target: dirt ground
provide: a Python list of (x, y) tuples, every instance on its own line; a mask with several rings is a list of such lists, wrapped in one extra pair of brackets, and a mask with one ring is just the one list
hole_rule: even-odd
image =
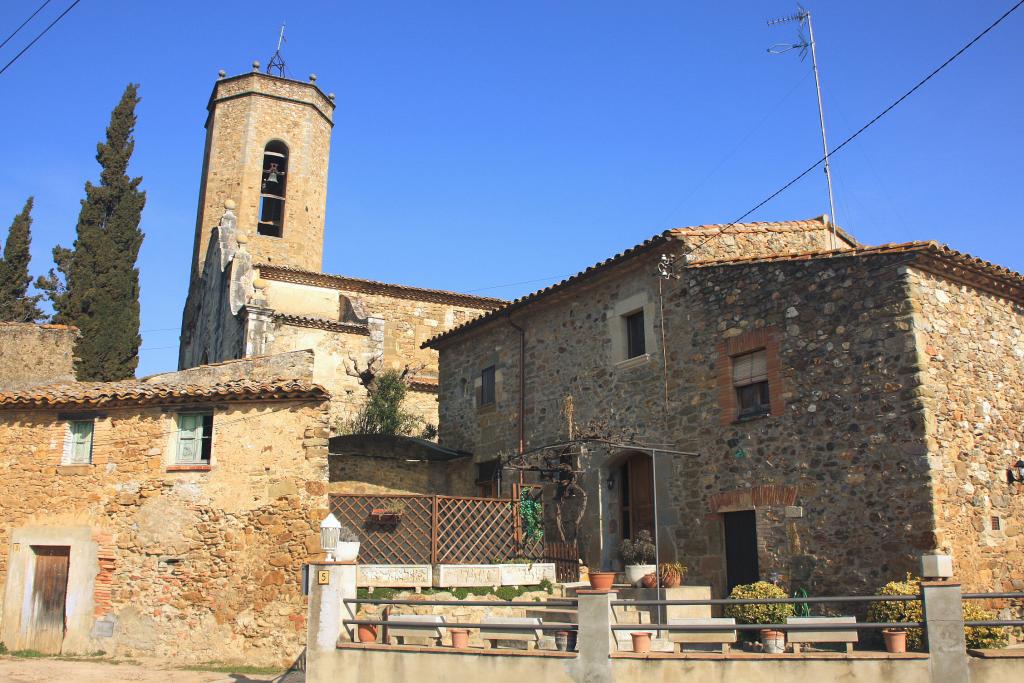
[(266, 674), (242, 674), (192, 671), (183, 671), (174, 667), (174, 663), (162, 661), (145, 661), (138, 663), (111, 663), (100, 661), (63, 660), (52, 658), (18, 658), (5, 656), (0, 658), (0, 683), (40, 683), (61, 682), (88, 683), (129, 682), (152, 683), (245, 683), (302, 683), (304, 676), (295, 671), (286, 676)]

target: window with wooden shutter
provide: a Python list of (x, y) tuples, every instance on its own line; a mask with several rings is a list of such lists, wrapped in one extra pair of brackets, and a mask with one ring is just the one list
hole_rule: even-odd
[(94, 420), (72, 420), (67, 423), (67, 427), (62, 464), (69, 465), (92, 464), (93, 430)]
[(177, 464), (210, 464), (212, 440), (212, 431), (213, 417), (212, 413), (189, 413), (178, 415), (177, 449), (175, 460)]
[(486, 406), (495, 404), (496, 400), (496, 369), (494, 365), (486, 367), (482, 370), (481, 375), (480, 406)]
[(770, 407), (769, 385), (767, 367), (767, 353), (765, 349), (732, 357), (733, 386), (735, 387), (740, 417), (769, 414)]
[(644, 313), (642, 309), (634, 313), (624, 316), (626, 332), (626, 358), (629, 359), (646, 354), (645, 326)]

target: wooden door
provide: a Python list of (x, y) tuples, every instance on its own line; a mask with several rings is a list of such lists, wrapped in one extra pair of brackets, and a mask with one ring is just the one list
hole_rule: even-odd
[(756, 516), (753, 510), (724, 513), (726, 557), (727, 591), (731, 591), (734, 586), (759, 581), (756, 527)]
[(638, 453), (631, 456), (622, 466), (620, 474), (623, 529), (625, 537), (634, 538), (639, 531), (646, 530), (653, 535), (654, 523), (653, 488), (651, 462), (650, 455)]
[(60, 654), (65, 629), (65, 609), (69, 567), (69, 546), (31, 546), (35, 556), (35, 567), (28, 627), (29, 641), (27, 648), (48, 654)]

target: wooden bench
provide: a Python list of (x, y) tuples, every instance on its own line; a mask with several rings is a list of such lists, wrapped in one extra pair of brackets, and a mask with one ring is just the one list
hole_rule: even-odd
[[(525, 642), (528, 650), (535, 649), (541, 635), (542, 631), (536, 628), (542, 625), (542, 619), (531, 617), (485, 617), (481, 620), (480, 637), (492, 648), (497, 648), (500, 641), (512, 641)], [(487, 629), (486, 624), (521, 624), (525, 627), (521, 629)]]
[[(704, 645), (708, 644), (720, 646), (722, 653), (730, 652), (731, 644), (737, 642), (737, 631), (710, 630), (708, 631), (669, 631), (669, 641), (678, 644), (678, 651), (683, 652), (686, 645), (691, 644), (699, 644)], [(703, 617), (701, 618), (668, 618), (668, 625), (735, 625), (735, 618), (723, 618)]]
[(401, 639), (401, 644), (406, 644), (406, 638), (413, 637), (433, 639), (436, 645), (441, 645), (447, 630), (443, 625), (445, 621), (444, 616), (440, 615), (391, 615), (390, 619), (399, 622), (420, 622), (424, 625), (405, 625), (387, 626), (388, 644), (395, 644), (394, 640)]
[[(802, 644), (809, 643), (845, 643), (847, 653), (852, 652), (853, 644), (858, 642), (858, 632), (854, 629), (849, 631), (841, 631), (825, 630), (821, 631), (805, 630), (797, 630), (787, 631), (787, 640), (793, 647), (793, 653), (800, 653)], [(856, 618), (852, 616), (844, 616), (840, 617), (788, 617), (786, 624), (856, 624)]]

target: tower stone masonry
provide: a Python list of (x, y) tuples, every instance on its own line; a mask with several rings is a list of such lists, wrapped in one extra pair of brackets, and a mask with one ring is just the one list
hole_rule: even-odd
[[(249, 249), (254, 261), (317, 271), (321, 270), (328, 166), (334, 102), (311, 81), (306, 83), (254, 72), (218, 80), (208, 103), (207, 133), (197, 219), (192, 282), (202, 274), (211, 234), (220, 221), (226, 199), (236, 202), (238, 232), (251, 237)], [(283, 209), (273, 225), (261, 222), (261, 202), (283, 193)], [(267, 173), (268, 162), (277, 164), (273, 177)]]

